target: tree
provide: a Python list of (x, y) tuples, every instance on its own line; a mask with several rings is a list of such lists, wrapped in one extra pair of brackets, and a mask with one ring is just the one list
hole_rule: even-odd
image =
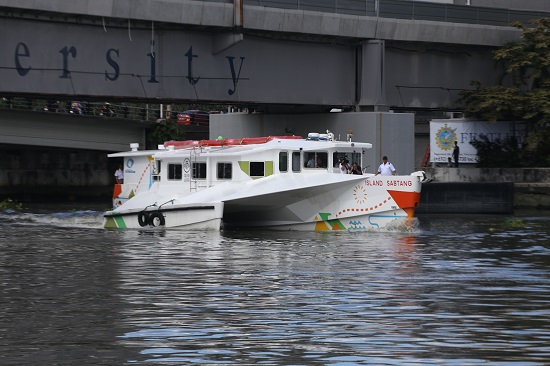
[(148, 142), (151, 148), (156, 148), (157, 145), (162, 144), (167, 141), (174, 140), (185, 140), (185, 133), (175, 121), (172, 120), (157, 124), (150, 132), (148, 136)]
[[(460, 100), (464, 105), (464, 116), (472, 118), (476, 118), (488, 121), (508, 120), (525, 121), (527, 126), (522, 153), (524, 157), (519, 164), (523, 166), (550, 166), (550, 148), (548, 143), (550, 136), (550, 18), (541, 18), (530, 21), (535, 27), (530, 28), (519, 22), (514, 22), (513, 26), (522, 30), (522, 35), (518, 41), (509, 42), (494, 52), (494, 59), (503, 71), (495, 86), (483, 86), (477, 81), (472, 81), (472, 89), (461, 92)], [(488, 147), (478, 149), (478, 156), (485, 151), (495, 151)], [(509, 141), (497, 141), (502, 146), (508, 146)], [(482, 145), (490, 142), (478, 141)], [(512, 164), (510, 160), (506, 163)]]

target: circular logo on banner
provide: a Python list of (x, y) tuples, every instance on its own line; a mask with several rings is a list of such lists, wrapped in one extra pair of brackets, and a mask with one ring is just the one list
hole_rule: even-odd
[(453, 148), (453, 144), (456, 139), (456, 135), (455, 133), (456, 129), (452, 129), (446, 125), (445, 126), (439, 129), (436, 134), (435, 137), (436, 142), (439, 147), (443, 150), (449, 150)]
[(189, 158), (185, 158), (187, 159), (184, 159), (183, 168), (185, 173), (189, 173), (190, 169), (190, 162)]

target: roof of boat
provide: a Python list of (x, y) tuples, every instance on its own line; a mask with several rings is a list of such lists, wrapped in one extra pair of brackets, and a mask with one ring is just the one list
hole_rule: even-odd
[(111, 157), (124, 157), (147, 156), (151, 156), (161, 151), (167, 151), (165, 150), (136, 150), (138, 151), (130, 150), (132, 151), (121, 152), (109, 154), (106, 156)]
[(237, 154), (252, 150), (257, 151), (261, 151), (277, 149), (300, 149), (304, 151), (314, 151), (322, 149), (327, 150), (337, 150), (348, 151), (359, 148), (364, 149), (371, 149), (373, 145), (369, 143), (350, 141), (318, 140), (305, 139), (298, 136), (292, 136), (290, 137), (263, 137), (243, 139), (213, 140), (204, 140), (170, 141), (166, 143), (166, 148), (154, 150), (133, 150), (108, 154), (109, 158), (148, 156), (156, 155), (165, 157), (173, 155), (180, 155), (183, 153), (189, 153), (190, 149), (196, 152), (212, 155), (225, 155), (234, 153)]
[(354, 149), (368, 149), (372, 148), (372, 144), (368, 143), (351, 141), (330, 141), (322, 140), (294, 139), (275, 138), (266, 142), (254, 144), (233, 144), (222, 146), (213, 146), (209, 145), (184, 147), (177, 149), (170, 149), (161, 151), (157, 151), (157, 156), (167, 157), (173, 155), (178, 155), (186, 153), (193, 149), (209, 155), (226, 155), (234, 153), (237, 154), (249, 151), (261, 151), (277, 149), (300, 149), (304, 151), (316, 151), (321, 149), (326, 150), (335, 150), (350, 151)]

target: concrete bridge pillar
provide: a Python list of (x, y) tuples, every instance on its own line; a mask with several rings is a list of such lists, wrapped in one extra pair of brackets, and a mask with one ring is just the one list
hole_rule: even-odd
[(361, 43), (360, 53), (358, 58), (357, 97), (358, 102), (356, 108), (357, 111), (379, 111), (383, 112), (388, 110), (386, 105), (385, 90), (385, 40), (368, 40)]

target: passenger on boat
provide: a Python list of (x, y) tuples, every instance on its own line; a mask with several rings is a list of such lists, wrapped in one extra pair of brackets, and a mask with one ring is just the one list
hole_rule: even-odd
[(307, 168), (315, 168), (315, 165), (314, 154), (311, 154), (309, 159), (306, 165)]
[(392, 163), (388, 162), (388, 160), (387, 156), (383, 156), (383, 161), (380, 165), (376, 174), (375, 175), (379, 174), (383, 176), (387, 176), (396, 175), (396, 170), (393, 165)]
[(321, 157), (317, 157), (317, 161), (316, 166), (318, 168), (326, 168), (326, 166), (323, 162)]
[(352, 174), (361, 175), (363, 174), (361, 169), (358, 166), (356, 162), (354, 162), (353, 164), (352, 162), (351, 173)]
[(124, 176), (123, 167), (122, 163), (121, 165), (120, 163), (118, 171), (117, 169), (114, 174), (115, 178), (117, 184), (123, 184)]
[(351, 169), (349, 165), (349, 161), (344, 157), (343, 156), (340, 160), (339, 168), (341, 174), (349, 174)]

